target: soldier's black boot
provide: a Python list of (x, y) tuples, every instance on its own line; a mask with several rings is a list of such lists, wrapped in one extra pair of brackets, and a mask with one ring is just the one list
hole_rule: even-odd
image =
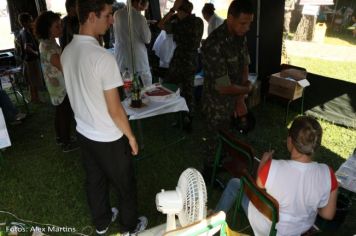
[(253, 113), (249, 112), (244, 116), (234, 118), (234, 127), (242, 134), (246, 134), (254, 129), (256, 121), (254, 116)]

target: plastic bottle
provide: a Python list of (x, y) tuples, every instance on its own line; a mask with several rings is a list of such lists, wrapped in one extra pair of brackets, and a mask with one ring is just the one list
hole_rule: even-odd
[(140, 78), (136, 73), (132, 82), (131, 99), (131, 107), (138, 108), (142, 106), (141, 91)]
[(125, 70), (123, 74), (122, 75), (123, 80), (124, 84), (124, 89), (125, 95), (127, 98), (131, 96), (132, 84), (132, 78), (131, 74), (128, 69), (129, 68), (125, 68)]

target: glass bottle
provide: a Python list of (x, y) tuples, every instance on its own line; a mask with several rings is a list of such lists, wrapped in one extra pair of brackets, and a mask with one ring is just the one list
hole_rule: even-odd
[(131, 107), (138, 108), (142, 106), (141, 91), (140, 78), (137, 73), (136, 75), (135, 73), (134, 78), (132, 83), (131, 98)]

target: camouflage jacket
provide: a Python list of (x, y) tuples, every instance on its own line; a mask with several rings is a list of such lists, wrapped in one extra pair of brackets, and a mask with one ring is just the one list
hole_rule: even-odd
[(247, 46), (247, 40), (245, 36), (243, 37), (231, 36), (228, 31), (226, 21), (225, 22), (209, 35), (209, 36), (204, 42), (202, 47), (203, 65), (205, 79), (204, 83), (206, 83), (210, 89), (215, 87), (215, 80), (224, 76), (228, 76), (231, 82), (234, 83), (239, 84), (242, 78), (243, 66), (250, 64), (250, 59)]
[(181, 20), (177, 18), (173, 18), (170, 22), (165, 25), (165, 29), (168, 34), (173, 34), (173, 39), (176, 44), (175, 54), (180, 54), (174, 56), (192, 55), (190, 54), (197, 55), (197, 50), (200, 46), (200, 42), (202, 38), (204, 28), (202, 19), (192, 14)]
[(239, 84), (242, 81), (243, 67), (249, 64), (250, 60), (248, 52), (246, 37), (240, 37), (232, 36), (228, 33), (226, 21), (210, 34), (208, 38), (204, 42), (202, 48), (202, 58), (204, 75), (203, 104), (203, 111), (205, 114), (209, 129), (214, 129), (217, 127), (229, 126), (230, 115), (233, 111), (236, 97), (227, 95), (221, 95), (216, 89), (217, 80), (224, 78), (231, 83)]

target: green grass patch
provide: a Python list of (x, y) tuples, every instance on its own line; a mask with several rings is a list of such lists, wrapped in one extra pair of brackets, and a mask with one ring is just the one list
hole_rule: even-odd
[[(343, 46), (355, 46), (356, 44), (356, 40), (352, 35), (351, 30), (348, 30), (344, 33), (333, 32), (331, 28), (330, 30), (327, 30), (325, 36), (323, 43), (326, 44), (336, 45)], [(295, 34), (296, 33), (292, 32), (288, 34), (288, 38), (290, 39), (294, 39), (293, 38)]]
[(302, 57), (294, 56), (289, 56), (290, 64), (306, 68), (308, 72), (316, 74), (349, 82), (356, 83), (356, 62), (344, 61), (334, 61), (326, 60), (315, 58)]
[(347, 46), (356, 46), (356, 40), (352, 35), (352, 34), (351, 30), (347, 30), (345, 31), (347, 32), (343, 33), (332, 32), (332, 30), (328, 30), (330, 31), (327, 31), (324, 42), (326, 44), (338, 45)]
[[(8, 211), (23, 219), (43, 223), (61, 226), (74, 227), (77, 231), (89, 235), (93, 235), (93, 228), (91, 221), (84, 188), (84, 172), (82, 168), (79, 151), (66, 154), (55, 144), (53, 126), (54, 110), (52, 105), (31, 105), (31, 114), (22, 125), (8, 127), (12, 143), (11, 147), (4, 151), (0, 163), (0, 211)], [(211, 157), (215, 154), (207, 152), (207, 144), (205, 140), (208, 135), (203, 115), (198, 111), (194, 118), (194, 130), (192, 134), (186, 134), (170, 125), (177, 119), (174, 114), (146, 119), (142, 121), (145, 146), (145, 153), (149, 157), (136, 162), (138, 194), (139, 213), (148, 217), (150, 228), (166, 221), (166, 216), (157, 211), (155, 204), (155, 196), (161, 189), (172, 190), (176, 187), (180, 174), (188, 167), (194, 167), (201, 170), (204, 158)], [(285, 142), (289, 125), (284, 124), (285, 105), (272, 101), (267, 101), (267, 103), (259, 106), (253, 110), (257, 120), (256, 128), (246, 136), (235, 133), (239, 138), (251, 144), (254, 148), (258, 157), (270, 148), (275, 149), (275, 159), (289, 159), (289, 154)], [(326, 163), (336, 169), (352, 153), (356, 143), (356, 131), (320, 121), (324, 131), (324, 136), (321, 148), (314, 158), (319, 161)], [(339, 235), (350, 235), (356, 231), (355, 218), (352, 214), (346, 220), (344, 227)], [(208, 207), (213, 209), (221, 193), (219, 189), (209, 189)], [(0, 212), (0, 223), (4, 222), (21, 221), (9, 215)], [(181, 142), (166, 147), (164, 146), (181, 137), (185, 135), (185, 139)], [(292, 109), (299, 109), (291, 105), (292, 112), (288, 118), (290, 122), (296, 114)], [(42, 226), (37, 223), (26, 223), (29, 225)], [(115, 201), (113, 193), (112, 204), (120, 204)], [(61, 235), (75, 235), (67, 233)]]

